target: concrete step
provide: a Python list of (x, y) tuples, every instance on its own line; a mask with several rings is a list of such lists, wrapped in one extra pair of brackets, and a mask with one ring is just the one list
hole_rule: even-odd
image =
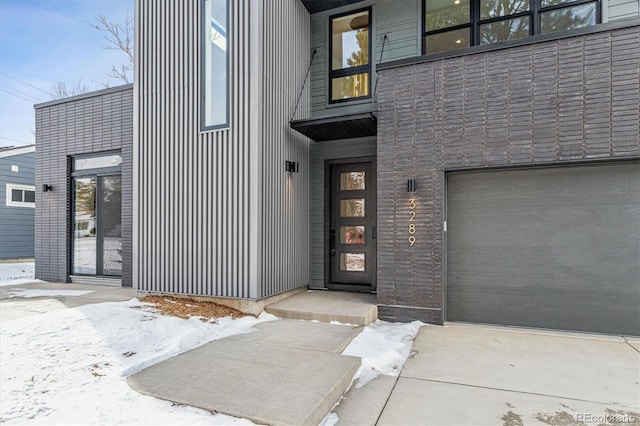
[(81, 276), (71, 275), (70, 277), (72, 284), (95, 285), (103, 285), (121, 287), (122, 285), (122, 280), (119, 278), (97, 277), (87, 276)]
[(377, 310), (377, 299), (375, 295), (370, 293), (360, 293), (316, 290), (309, 290), (265, 307), (265, 311), (281, 318), (297, 319), (310, 321), (315, 320), (325, 322), (336, 321), (345, 324), (367, 325), (376, 321), (378, 317)]
[(163, 399), (229, 415), (249, 419), (259, 424), (280, 425), (317, 425), (345, 391), (361, 364), (361, 358), (337, 354), (360, 332), (361, 327), (286, 320), (278, 320), (257, 325), (257, 332), (230, 337), (212, 342), (148, 368), (128, 378), (129, 385), (136, 391)]

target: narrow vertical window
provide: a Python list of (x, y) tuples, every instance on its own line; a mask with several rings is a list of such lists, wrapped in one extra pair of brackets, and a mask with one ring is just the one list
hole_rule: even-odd
[(370, 49), (371, 38), (370, 27), (371, 22), (370, 9), (369, 9), (330, 18), (331, 49), (330, 82), (330, 102), (335, 102), (370, 97), (370, 76), (371, 72)]
[(228, 123), (228, 52), (229, 48), (228, 31), (228, 19), (227, 0), (203, 0), (203, 19), (202, 26), (203, 30), (202, 49), (202, 101), (201, 105), (202, 111), (202, 126), (204, 130), (227, 127)]

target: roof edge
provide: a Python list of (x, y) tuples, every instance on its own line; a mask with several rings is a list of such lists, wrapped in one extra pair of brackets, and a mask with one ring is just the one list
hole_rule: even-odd
[(121, 91), (125, 91), (133, 89), (133, 83), (129, 83), (129, 84), (117, 86), (90, 92), (83, 93), (81, 94), (59, 99), (57, 99), (37, 104), (34, 105), (34, 109), (38, 109), (50, 106), (76, 101), (81, 99), (85, 99), (100, 96), (106, 94), (113, 93)]
[(31, 144), (31, 145), (12, 147), (0, 148), (0, 158), (2, 158), (20, 155), (35, 152), (36, 148), (36, 144)]

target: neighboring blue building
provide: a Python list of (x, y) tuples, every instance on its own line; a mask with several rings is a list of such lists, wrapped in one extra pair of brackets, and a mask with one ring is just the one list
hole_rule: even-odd
[(0, 259), (34, 258), (35, 253), (34, 234), (35, 212), (35, 144), (30, 146), (18, 147), (0, 148)]

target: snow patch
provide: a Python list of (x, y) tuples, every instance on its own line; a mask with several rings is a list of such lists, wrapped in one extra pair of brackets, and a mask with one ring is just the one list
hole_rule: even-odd
[(339, 421), (339, 416), (335, 413), (328, 413), (321, 422), (319, 426), (332, 426), (336, 425)]
[(355, 387), (360, 388), (380, 374), (398, 376), (410, 352), (414, 340), (420, 328), (424, 323), (417, 321), (409, 323), (391, 323), (378, 320), (374, 323), (364, 328), (359, 335), (355, 337), (341, 354), (355, 356), (362, 358), (362, 365), (354, 377)]
[(95, 291), (87, 290), (63, 290), (29, 289), (18, 288), (14, 288), (9, 291), (11, 297), (29, 298), (42, 297), (54, 297), (58, 296), (65, 297), (81, 296), (87, 294), (92, 293)]
[(19, 262), (17, 263), (0, 263), (0, 286), (18, 285), (27, 283), (38, 282), (43, 282), (40, 280), (35, 280), (35, 262)]

